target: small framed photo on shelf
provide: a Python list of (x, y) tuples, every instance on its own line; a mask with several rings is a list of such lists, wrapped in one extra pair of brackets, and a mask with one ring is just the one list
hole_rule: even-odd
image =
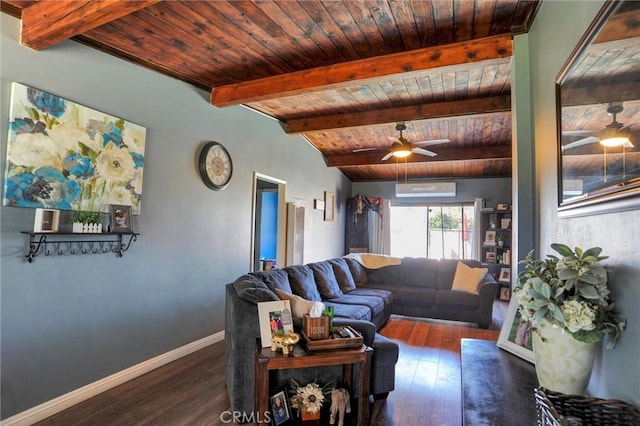
[(496, 263), (496, 253), (491, 251), (486, 253), (486, 262), (489, 263)]
[(58, 210), (52, 209), (36, 208), (34, 220), (34, 232), (58, 232), (60, 211)]
[(291, 306), (289, 300), (281, 300), (279, 301), (259, 302), (258, 306), (259, 324), (262, 348), (271, 347), (272, 336), (278, 334), (286, 334), (293, 331), (293, 327)]
[(131, 206), (119, 205), (110, 205), (110, 232), (121, 233), (127, 233), (132, 232), (131, 213)]
[(496, 231), (487, 231), (486, 230), (485, 235), (484, 245), (491, 246), (495, 246), (496, 244)]
[(269, 399), (269, 403), (271, 418), (271, 426), (279, 426), (294, 425), (294, 418), (289, 401), (288, 393), (285, 386), (281, 386), (275, 389), (275, 393), (272, 394)]
[(499, 296), (500, 300), (506, 301), (510, 300), (511, 292), (510, 288), (506, 287), (502, 287), (500, 290), (500, 294)]
[(504, 211), (508, 210), (508, 206), (510, 206), (506, 203), (498, 203), (496, 209), (498, 211)]
[(498, 277), (498, 281), (501, 282), (506, 283), (510, 283), (511, 281), (511, 269), (506, 267), (502, 267), (504, 268), (501, 268), (500, 273)]

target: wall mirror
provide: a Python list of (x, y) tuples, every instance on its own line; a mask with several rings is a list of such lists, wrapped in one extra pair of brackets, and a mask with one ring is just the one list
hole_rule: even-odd
[(601, 211), (630, 209), (640, 206), (640, 2), (632, 1), (607, 2), (587, 31), (558, 76), (556, 86), (558, 119), (559, 187), (559, 213), (571, 211), (587, 214)]

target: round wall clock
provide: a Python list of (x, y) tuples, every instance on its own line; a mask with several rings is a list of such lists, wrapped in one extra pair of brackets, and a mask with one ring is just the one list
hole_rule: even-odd
[(199, 172), (204, 183), (207, 187), (213, 190), (222, 190), (226, 188), (231, 178), (233, 169), (231, 157), (223, 145), (217, 142), (208, 142), (202, 148), (199, 155), (198, 162)]

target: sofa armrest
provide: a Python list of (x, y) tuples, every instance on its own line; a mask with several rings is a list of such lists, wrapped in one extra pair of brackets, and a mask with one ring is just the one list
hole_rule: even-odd
[(366, 346), (373, 347), (374, 338), (376, 333), (376, 329), (374, 324), (368, 321), (363, 320), (359, 320), (344, 318), (334, 318), (333, 323), (334, 326), (350, 326), (362, 335)]

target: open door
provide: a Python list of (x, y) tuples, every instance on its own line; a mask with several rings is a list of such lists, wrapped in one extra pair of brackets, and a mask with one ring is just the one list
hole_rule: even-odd
[(280, 267), (285, 267), (286, 241), (286, 182), (282, 180), (254, 172), (252, 226), (251, 260), (250, 271), (258, 271), (264, 269), (265, 264)]

